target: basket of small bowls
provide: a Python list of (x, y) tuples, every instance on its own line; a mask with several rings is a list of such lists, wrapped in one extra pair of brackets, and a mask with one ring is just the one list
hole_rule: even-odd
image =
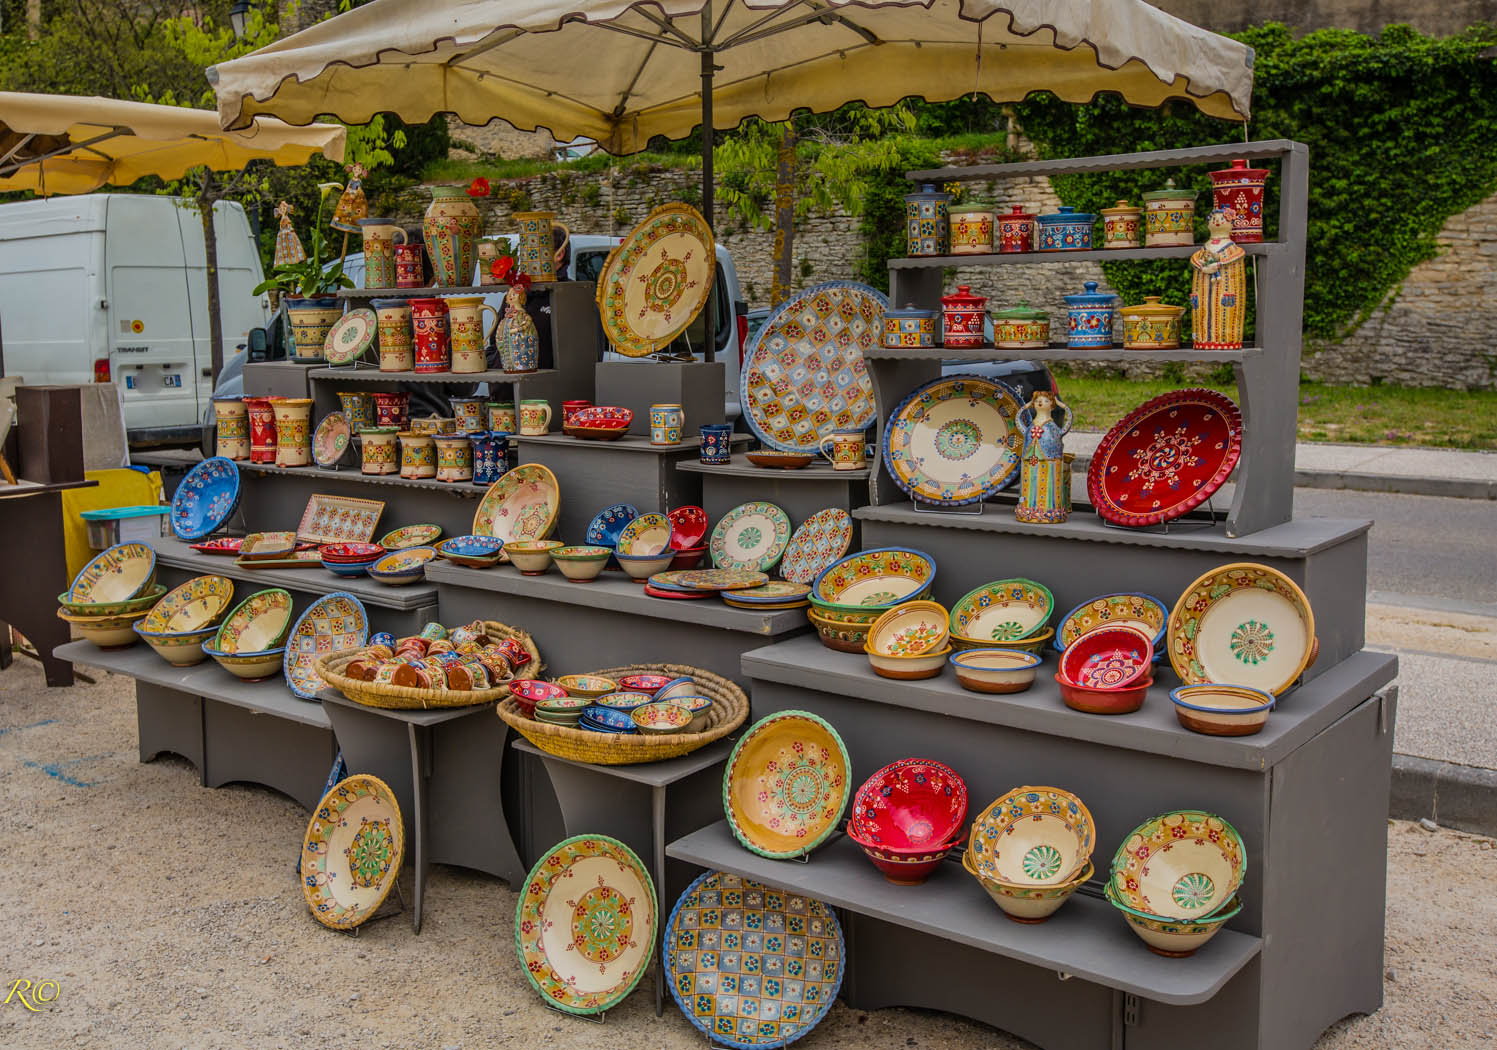
[(592, 583), (603, 571), (614, 552), (610, 547), (596, 545), (575, 545), (556, 548), (551, 551), (550, 555), (563, 575), (571, 582), (582, 583)]
[(208, 659), (202, 645), (217, 632), (219, 623), (229, 609), (234, 591), (233, 581), (223, 576), (207, 575), (191, 579), (165, 594), (133, 629), (168, 664), (180, 667), (192, 666)]
[(395, 550), (379, 558), (368, 567), (368, 576), (383, 584), (395, 586), (412, 584), (425, 579), (426, 564), (438, 556), (435, 548), (426, 546)]
[(964, 780), (947, 765), (933, 760), (908, 758), (890, 764), (877, 771), (856, 791), (846, 832), (887, 880), (898, 885), (918, 885), (934, 873), (952, 848), (959, 844), (969, 798)]
[(885, 612), (869, 628), (863, 648), (875, 673), (882, 677), (900, 680), (919, 680), (939, 675), (950, 652), (947, 610), (937, 602), (926, 600), (904, 602)]
[(1215, 815), (1194, 809), (1170, 812), (1146, 821), (1125, 837), (1114, 857), (1104, 895), (1153, 953), (1173, 957), (1190, 956), (1215, 935), (1242, 907), (1238, 894), (1246, 872), (1246, 849), (1239, 834), (1227, 821)]
[(922, 599), (928, 594), (936, 573), (935, 562), (928, 554), (904, 548), (877, 548), (846, 556), (820, 573), (812, 583), (807, 614), (823, 645), (838, 651), (864, 654), (870, 628), (888, 610), (901, 603)]
[(370, 567), (388, 552), (381, 544), (365, 542), (343, 542), (318, 546), (318, 554), (324, 568), (338, 576), (355, 577), (367, 574)]
[(968, 592), (951, 607), (949, 625), (952, 645), (957, 650), (1000, 647), (1038, 653), (1054, 639), (1054, 630), (1047, 625), (1054, 610), (1054, 597), (1046, 586), (1021, 577), (989, 582)]
[(1085, 713), (1111, 715), (1132, 713), (1140, 708), (1153, 681), (1153, 645), (1147, 634), (1128, 626), (1096, 629), (1080, 637), (1063, 651), (1055, 678), (1066, 706)]
[(59, 598), (58, 617), (71, 625), (78, 635), (101, 648), (113, 648), (131, 645), (138, 639), (133, 626), (143, 619), (167, 590), (156, 582), (155, 550), (142, 543), (130, 542), (114, 546), (102, 552), (89, 562)]
[(1093, 873), (1094, 824), (1090, 812), (1076, 795), (1055, 787), (1022, 786), (997, 799), (973, 821), (963, 865), (1008, 918), (1021, 923), (1039, 923), (1050, 917)]
[(534, 717), (539, 703), (558, 700), (569, 695), (564, 687), (558, 684), (535, 679), (514, 679), (509, 682), (510, 696), (514, 699), (515, 705), (527, 716)]
[(442, 540), (434, 548), (439, 556), (459, 566), (480, 569), (490, 568), (498, 564), (504, 556), (504, 540), (492, 536), (462, 535)]
[(565, 546), (561, 541), (549, 539), (506, 540), (503, 545), (503, 557), (511, 563), (523, 575), (543, 575), (552, 565), (552, 552)]
[(1020, 649), (996, 647), (988, 647), (951, 652), (948, 661), (960, 685), (970, 691), (989, 694), (1002, 694), (1023, 692), (1032, 686), (1042, 659), (1039, 654)]
[(1243, 736), (1255, 734), (1262, 730), (1276, 702), (1274, 695), (1260, 689), (1246, 686), (1213, 683), (1181, 686), (1170, 692), (1180, 726), (1197, 733), (1216, 736)]
[(292, 600), (288, 591), (278, 588), (257, 591), (239, 603), (222, 622), (212, 638), (202, 643), (204, 651), (233, 675), (247, 681), (258, 681), (281, 671), (285, 649), (284, 642), (292, 621)]

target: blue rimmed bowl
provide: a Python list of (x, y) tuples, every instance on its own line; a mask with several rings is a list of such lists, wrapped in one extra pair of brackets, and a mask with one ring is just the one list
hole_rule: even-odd
[(475, 568), (490, 568), (502, 559), (505, 542), (497, 537), (470, 535), (451, 537), (436, 545), (436, 552), (448, 561), (461, 566)]
[(202, 461), (183, 478), (174, 492), (169, 519), (173, 531), (178, 538), (189, 541), (202, 539), (221, 527), (237, 509), (241, 490), (239, 469), (233, 461), (225, 457), (215, 456)]
[(415, 547), (394, 551), (380, 558), (368, 567), (368, 575), (379, 582), (389, 585), (407, 585), (425, 579), (425, 565), (437, 556), (437, 551), (431, 547)]

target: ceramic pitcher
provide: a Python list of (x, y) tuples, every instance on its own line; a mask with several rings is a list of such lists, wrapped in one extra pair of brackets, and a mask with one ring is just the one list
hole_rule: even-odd
[(486, 406), (488, 429), (495, 432), (507, 434), (513, 434), (517, 432), (517, 423), (515, 406), (514, 402), (488, 402)]
[(423, 228), (426, 249), (432, 263), (435, 285), (442, 287), (464, 287), (472, 285), (475, 277), (477, 240), (481, 222), (478, 210), (473, 201), (459, 187), (437, 186), (432, 188), (433, 199), (425, 214)]
[[(514, 212), (511, 217), (518, 225), (519, 238), (517, 248), (519, 272), (529, 275), (535, 281), (555, 282), (557, 261), (569, 241), (569, 231), (565, 225), (555, 221), (555, 212)], [(553, 227), (559, 227), (564, 235), (560, 246), (554, 245)]]
[(436, 448), (436, 479), (445, 482), (455, 482), (470, 481), (473, 475), (472, 449), (467, 434), (439, 435), (433, 438)]
[(241, 462), (250, 458), (250, 429), (248, 411), (242, 398), (214, 399), (216, 426), (216, 454), (233, 460)]
[(544, 435), (548, 432), (552, 416), (550, 402), (539, 399), (521, 400), (519, 407), (520, 434), (530, 436)]
[[(499, 313), (480, 296), (446, 298), (448, 313), (452, 362), (451, 372), (469, 374), (484, 371), (486, 366), (486, 348), (489, 338), (499, 321)], [(482, 325), (485, 312), (493, 315), (493, 322), (486, 328)]]
[(309, 398), (281, 398), (272, 402), (276, 427), (276, 465), (284, 467), (300, 467), (309, 464), (311, 449), (311, 427), (310, 423), (313, 400)]
[(395, 249), (397, 244), (404, 245), (406, 240), (405, 231), (388, 218), (364, 218), (357, 221), (362, 235), (365, 266), (363, 285), (364, 289), (379, 289), (396, 287), (396, 276)]
[(865, 451), (866, 439), (863, 430), (839, 430), (823, 438), (819, 446), (820, 453), (832, 463), (834, 470), (843, 471), (860, 469), (865, 466)]
[(397, 455), (397, 438), (398, 428), (394, 426), (368, 427), (359, 430), (362, 453), (362, 474), (381, 475), (394, 473), (398, 470)]
[(448, 310), (445, 300), (437, 298), (418, 298), (410, 300), (411, 315), (415, 346), (415, 371), (419, 373), (449, 372), (451, 360)]
[(414, 366), (410, 300), (395, 298), (377, 298), (370, 301), (377, 318), (379, 358), (379, 370), (383, 372), (411, 371)]
[(400, 443), (401, 457), (400, 477), (408, 479), (421, 479), (434, 478), (436, 474), (436, 457), (435, 440), (432, 435), (403, 431), (397, 434)]
[(270, 397), (248, 397), (244, 399), (246, 407), (250, 429), (250, 461), (258, 463), (275, 463), (277, 446), (275, 417)]
[(352, 431), (357, 434), (361, 429), (375, 426), (373, 402), (369, 394), (363, 391), (338, 391), (337, 395), (345, 416), (348, 420)]

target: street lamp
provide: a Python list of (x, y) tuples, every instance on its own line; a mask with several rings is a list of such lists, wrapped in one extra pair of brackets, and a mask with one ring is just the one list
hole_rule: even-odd
[(251, 8), (251, 0), (236, 0), (231, 8), (229, 17), (235, 37), (239, 40), (244, 40), (247, 18)]

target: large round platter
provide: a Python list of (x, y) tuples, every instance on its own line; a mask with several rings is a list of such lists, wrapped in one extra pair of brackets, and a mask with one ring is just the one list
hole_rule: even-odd
[(329, 330), (324, 343), (324, 359), (328, 365), (344, 365), (354, 362), (366, 352), (374, 342), (378, 329), (377, 315), (374, 310), (367, 308), (357, 308), (343, 315)]
[(1171, 613), (1168, 626), (1169, 661), (1184, 684), (1224, 683), (1250, 686), (1277, 695), (1289, 688), (1311, 662), (1315, 639), (1314, 619), (1308, 598), (1292, 580), (1265, 565), (1236, 563), (1219, 567), (1200, 577), (1185, 590)]
[(885, 463), (892, 478), (912, 499), (934, 504), (961, 505), (981, 501), (1007, 486), (1018, 474), (1022, 449), (1022, 434), (1016, 420), (1021, 406), (1009, 388), (1001, 383), (971, 375), (952, 375), (929, 382), (908, 395), (893, 411), (885, 428), (883, 446)]
[(715, 1044), (742, 1050), (784, 1046), (801, 1038), (826, 1016), (840, 989), (845, 962), (845, 940), (832, 908), (823, 902), (727, 873), (709, 871), (696, 878), (674, 905), (664, 935), (664, 978), (684, 1016)]
[(374, 776), (359, 773), (340, 782), (324, 796), (310, 819), (302, 850), (300, 871), (304, 895), (315, 919), (333, 929), (352, 929), (371, 918), (396, 882), (404, 850), (403, 824), (396, 798), (389, 786)]
[(222, 526), (237, 508), (240, 494), (240, 476), (236, 464), (226, 457), (214, 456), (199, 463), (183, 478), (174, 492), (169, 519), (174, 533), (182, 540), (196, 540), (204, 538)]
[(697, 210), (684, 203), (672, 203), (656, 208), (609, 253), (597, 281), (596, 299), (604, 332), (613, 349), (627, 357), (645, 357), (665, 347), (693, 321), (705, 305), (715, 279), (715, 243), (710, 225)]
[(724, 773), (723, 792), (724, 809), (734, 836), (750, 851), (775, 860), (796, 857), (810, 852), (835, 830), (851, 794), (851, 768), (846, 749), (833, 726), (810, 712), (788, 710), (771, 715), (754, 724), (736, 744)]
[(1063, 617), (1056, 630), (1055, 648), (1063, 650), (1084, 634), (1103, 627), (1127, 626), (1149, 636), (1157, 657), (1162, 655), (1168, 614), (1168, 610), (1158, 598), (1139, 593), (1117, 593), (1099, 596), (1077, 606)]
[(1201, 387), (1169, 391), (1136, 408), (1107, 432), (1094, 453), (1087, 474), (1087, 493), (1098, 515), (1116, 524), (1139, 527), (1157, 524), (1180, 517), (1206, 501), (1228, 479), (1240, 456), (1242, 424), (1237, 404), (1223, 394)]
[(762, 572), (740, 569), (713, 569), (709, 570), (680, 570), (657, 573), (649, 579), (650, 584), (657, 589), (708, 592), (741, 590), (758, 587), (768, 582), (768, 576)]
[(827, 508), (817, 512), (803, 522), (790, 537), (780, 564), (780, 576), (789, 582), (809, 584), (824, 570), (845, 556), (852, 540), (852, 520), (850, 514), (842, 508)]
[(516, 947), (525, 976), (550, 1007), (574, 1014), (594, 1014), (607, 1010), (629, 996), (648, 967), (653, 950), (658, 921), (654, 883), (638, 856), (621, 842), (600, 834), (568, 838), (550, 849), (531, 870), (519, 894), (515, 920)]
[(554, 474), (543, 464), (521, 464), (506, 473), (488, 489), (475, 514), (471, 531), (475, 534), (497, 537), (507, 542), (518, 539), (542, 539), (548, 537), (554, 527), (559, 510), (559, 485)]
[(336, 465), (347, 453), (351, 436), (351, 427), (345, 414), (340, 411), (332, 411), (320, 421), (313, 435), (312, 454), (315, 461), (319, 466), (327, 468)]
[(751, 429), (765, 444), (780, 451), (818, 453), (821, 440), (836, 430), (866, 428), (877, 417), (873, 388), (864, 363), (864, 353), (879, 346), (887, 299), (873, 288), (855, 282), (837, 281), (811, 286), (770, 314), (744, 354), (740, 375), (740, 399)]
[(768, 502), (755, 501), (742, 504), (727, 512), (719, 521), (712, 533), (709, 550), (714, 565), (720, 568), (746, 569), (766, 572), (779, 562), (790, 539), (791, 525), (789, 517), (780, 507)]
[(1054, 599), (1049, 589), (1031, 580), (1017, 578), (990, 582), (970, 591), (951, 607), (950, 632), (961, 638), (985, 642), (1011, 642), (1030, 637), (1045, 627), (1054, 611)]
[(629, 504), (617, 504), (600, 511), (591, 521), (585, 533), (585, 544), (597, 546), (616, 547), (620, 535), (625, 527), (639, 515), (638, 508)]
[(294, 694), (304, 699), (316, 699), (317, 694), (326, 684), (315, 668), (316, 661), (326, 654), (364, 647), (370, 631), (365, 607), (354, 595), (344, 592), (333, 592), (320, 598), (305, 610), (287, 635), (283, 660), (283, 673), (289, 687)]

